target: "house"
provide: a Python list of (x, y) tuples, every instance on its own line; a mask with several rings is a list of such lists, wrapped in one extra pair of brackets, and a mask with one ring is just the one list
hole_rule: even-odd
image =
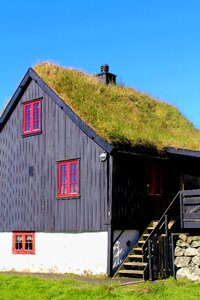
[[(200, 132), (173, 107), (124, 86), (104, 85), (104, 83), (115, 82), (116, 75), (109, 73), (108, 67), (102, 68), (98, 76), (102, 82), (93, 77), (78, 71), (66, 69), (50, 63), (41, 63), (27, 71), (19, 86), (2, 114), (0, 123), (0, 271), (47, 272), (87, 274), (103, 274), (112, 275), (119, 267), (124, 259), (141, 240), (146, 229), (152, 221), (159, 220), (174, 198), (180, 190), (200, 189), (200, 151)], [(121, 269), (121, 274), (131, 273), (130, 268)], [(182, 224), (178, 230), (188, 226), (182, 218)], [(147, 263), (142, 261), (141, 265), (147, 267)], [(198, 218), (194, 226), (199, 227)], [(180, 215), (180, 210), (175, 211)]]

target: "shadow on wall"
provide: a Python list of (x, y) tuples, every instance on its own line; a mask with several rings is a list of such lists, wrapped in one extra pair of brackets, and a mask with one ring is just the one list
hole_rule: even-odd
[(123, 231), (118, 230), (114, 231), (114, 237), (113, 256), (113, 270), (115, 273), (122, 263), (136, 243), (138, 241), (139, 237), (139, 231), (137, 230), (129, 230)]

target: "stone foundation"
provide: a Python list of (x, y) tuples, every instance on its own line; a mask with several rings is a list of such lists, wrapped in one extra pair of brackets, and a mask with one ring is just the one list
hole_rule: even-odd
[(177, 268), (176, 277), (178, 279), (184, 279), (182, 278), (188, 279), (194, 281), (199, 281), (200, 283), (200, 236), (191, 236), (184, 234), (180, 234), (176, 244), (175, 253), (175, 264)]

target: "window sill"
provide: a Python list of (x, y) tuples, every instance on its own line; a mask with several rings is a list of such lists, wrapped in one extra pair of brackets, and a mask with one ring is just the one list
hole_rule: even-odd
[(24, 134), (23, 132), (22, 137), (24, 138), (28, 137), (42, 134), (42, 129), (41, 131)]
[(70, 196), (57, 196), (56, 199), (59, 200), (69, 200), (78, 199), (82, 196), (78, 195), (74, 195)]
[(17, 252), (19, 251), (13, 251), (13, 254), (26, 255), (35, 255), (35, 252), (28, 252), (24, 251), (26, 252), (21, 251)]

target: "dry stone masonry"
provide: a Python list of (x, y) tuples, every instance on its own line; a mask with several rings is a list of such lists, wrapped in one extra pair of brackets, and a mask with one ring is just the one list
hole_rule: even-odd
[(175, 253), (175, 264), (177, 268), (176, 278), (181, 279), (185, 278), (194, 281), (199, 281), (200, 283), (200, 236), (189, 236), (185, 234), (180, 234), (176, 244)]

